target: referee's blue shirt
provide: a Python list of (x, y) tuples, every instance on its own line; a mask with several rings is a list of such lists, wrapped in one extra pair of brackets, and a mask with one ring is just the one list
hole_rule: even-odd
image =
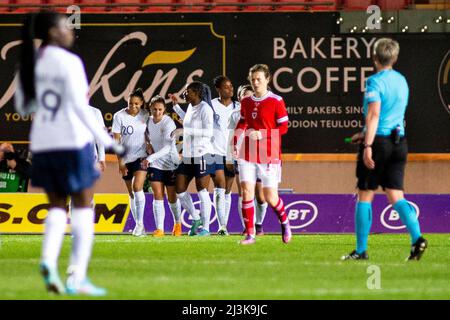
[(391, 135), (391, 130), (399, 125), (401, 129), (399, 134), (403, 137), (405, 133), (404, 124), (404, 116), (408, 102), (409, 90), (407, 82), (404, 76), (398, 72), (392, 69), (388, 69), (379, 72), (371, 76), (367, 79), (363, 105), (364, 109), (364, 115), (367, 116), (369, 103), (376, 102), (381, 102), (380, 116), (376, 135), (387, 136)]

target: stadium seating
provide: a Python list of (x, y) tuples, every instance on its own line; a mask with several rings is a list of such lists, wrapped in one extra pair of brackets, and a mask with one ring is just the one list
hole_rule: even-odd
[[(269, 6), (255, 6), (249, 5), (251, 6), (245, 6), (244, 9), (246, 11), (271, 11), (275, 10), (275, 7)], [(245, 0), (242, 2), (250, 4), (255, 3), (272, 3), (277, 1), (269, 1), (251, 0)]]
[[(214, 12), (218, 12), (237, 11), (242, 11), (243, 9), (242, 7), (238, 6), (215, 6), (213, 5), (210, 11)], [(213, 0), (212, 3), (220, 4), (227, 3), (235, 3), (240, 4), (245, 2), (245, 0)]]
[[(112, 1), (110, 0), (81, 0), (80, 3), (81, 4), (105, 4), (112, 3)], [(81, 9), (84, 11), (95, 12), (110, 11), (112, 10), (106, 7), (99, 6), (97, 7), (88, 7)]]
[(203, 12), (207, 10), (206, 6), (193, 6), (193, 4), (207, 4), (211, 2), (207, 0), (175, 0), (174, 2), (179, 4), (183, 4), (185, 5), (181, 7), (177, 7), (176, 11), (191, 12)]
[(145, 8), (144, 11), (147, 12), (170, 12), (177, 11), (177, 9), (174, 5), (173, 7), (172, 4), (177, 2), (177, 0), (144, 0), (145, 3), (149, 4), (154, 3), (163, 4), (167, 4), (167, 6), (150, 6)]
[[(5, 13), (9, 12), (10, 9), (7, 7), (0, 7), (0, 13)], [(9, 4), (9, 1), (7, 0), (0, 0), (0, 4)]]
[[(176, 9), (170, 5), (177, 1), (175, 0), (113, 0), (113, 3), (118, 4), (122, 3), (126, 4), (139, 3), (143, 4), (143, 6), (136, 6), (116, 7), (112, 8), (113, 11), (124, 11), (147, 12), (170, 12)], [(167, 6), (145, 6), (145, 4), (153, 4), (151, 3), (163, 4), (167, 4)]]
[(110, 10), (121, 12), (130, 12), (128, 11), (136, 12), (143, 11), (145, 7), (135, 6), (128, 6), (128, 4), (144, 3), (143, 4), (150, 1), (140, 0), (112, 0), (111, 3), (116, 5), (120, 5), (122, 4), (126, 6), (115, 6)]
[(51, 4), (63, 5), (66, 7), (57, 7), (56, 9), (59, 11), (66, 11), (66, 8), (72, 5), (76, 5), (80, 4), (81, 1), (79, 0), (46, 0), (47, 1), (43, 0), (40, 1), (44, 3)]
[(370, 0), (343, 0), (343, 1), (342, 5), (344, 10), (366, 10), (368, 6), (375, 4), (376, 1)]
[[(35, 4), (39, 5), (42, 4), (42, 0), (10, 0), (9, 2), (10, 4), (23, 5), (28, 5)], [(12, 9), (12, 12), (17, 13), (21, 13), (31, 11), (35, 11), (39, 10), (39, 7), (20, 7), (18, 8), (16, 7)]]
[(333, 2), (333, 4), (331, 5), (326, 6), (324, 5), (317, 5), (311, 6), (310, 10), (328, 10), (328, 11), (332, 10), (336, 10), (338, 9), (339, 1), (337, 0), (327, 1), (329, 0), (312, 0), (308, 2), (314, 3), (321, 2)]
[(306, 6), (293, 5), (292, 3), (295, 2), (308, 2), (305, 0), (280, 0), (278, 1), (277, 2), (282, 5), (281, 6), (276, 8), (276, 10), (281, 11), (301, 11), (306, 9), (308, 7)]
[(378, 6), (383, 10), (399, 10), (404, 9), (408, 7), (410, 1), (406, 0), (378, 0), (377, 3)]
[[(432, 1), (418, 0), (413, 2), (412, 0), (0, 0), (0, 4), (5, 5), (7, 4), (20, 5), (40, 4), (49, 5), (55, 4), (68, 6), (74, 4), (78, 4), (82, 5), (82, 11), (95, 12), (219, 12), (242, 11), (264, 11), (268, 12), (279, 11), (303, 11), (308, 10), (319, 11), (342, 10), (366, 10), (369, 5), (378, 5), (383, 10), (397, 10), (408, 9), (409, 6), (419, 8), (417, 4), (426, 2), (429, 6)], [(0, 12), (24, 12), (32, 10), (38, 10), (38, 7), (12, 7), (0, 7)], [(167, 4), (167, 6), (145, 6), (152, 3), (163, 4)], [(333, 3), (330, 5), (313, 5), (322, 2), (328, 2)], [(105, 6), (83, 7), (90, 4), (96, 5), (107, 4)], [(120, 6), (120, 4), (143, 4), (134, 6)], [(57, 7), (57, 11), (65, 11), (65, 6)], [(275, 4), (273, 5), (251, 5), (258, 3)], [(306, 2), (308, 6), (293, 3)], [(214, 5), (228, 3), (229, 5)], [(197, 4), (204, 4), (202, 7)], [(106, 6), (111, 4), (114, 6)]]

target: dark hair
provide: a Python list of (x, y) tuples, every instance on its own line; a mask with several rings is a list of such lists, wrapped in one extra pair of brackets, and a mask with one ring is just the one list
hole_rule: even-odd
[(201, 100), (205, 102), (210, 106), (213, 111), (214, 115), (214, 122), (217, 127), (220, 127), (219, 122), (219, 115), (217, 114), (212, 106), (211, 97), (211, 91), (208, 85), (198, 81), (194, 81), (187, 86), (187, 89), (190, 89), (198, 93), (199, 96)]
[(220, 75), (216, 77), (213, 80), (213, 81), (215, 88), (220, 88), (223, 83), (227, 81), (231, 81), (230, 82), (232, 81), (227, 77), (223, 75)]
[(43, 39), (43, 46), (49, 42), (49, 30), (57, 25), (59, 21), (63, 16), (62, 14), (52, 11), (42, 11), (40, 12), (27, 14), (21, 32), (22, 43), (20, 55), (20, 64), (19, 68), (20, 82), (24, 95), (24, 108), (26, 112), (29, 107), (30, 103), (35, 100), (36, 96), (35, 79), (36, 49), (34, 45), (34, 38)]
[(251, 85), (249, 84), (244, 84), (240, 86), (239, 87), (237, 93), (237, 98), (239, 99), (242, 93), (246, 91), (252, 91), (253, 93), (253, 89)]
[(136, 89), (132, 92), (131, 92), (129, 97), (132, 98), (132, 97), (136, 97), (140, 98), (145, 104), (145, 102), (144, 94), (142, 88), (138, 88)]

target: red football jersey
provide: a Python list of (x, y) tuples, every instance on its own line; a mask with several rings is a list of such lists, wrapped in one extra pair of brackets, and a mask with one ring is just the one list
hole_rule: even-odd
[[(281, 136), (287, 132), (288, 128), (288, 116), (284, 101), (281, 97), (269, 91), (266, 95), (260, 98), (253, 96), (244, 98), (241, 102), (241, 118), (236, 128), (234, 143), (236, 144), (238, 138), (242, 133), (245, 137), (239, 151), (239, 158), (254, 163), (281, 163)], [(261, 140), (253, 140), (249, 138), (249, 134), (256, 130), (261, 132)]]

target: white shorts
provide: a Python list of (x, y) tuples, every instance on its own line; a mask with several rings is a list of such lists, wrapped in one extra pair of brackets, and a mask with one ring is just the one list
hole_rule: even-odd
[(240, 159), (238, 163), (239, 167), (239, 176), (241, 182), (247, 182), (256, 183), (258, 178), (260, 179), (263, 187), (274, 188), (278, 188), (278, 185), (281, 181), (281, 164), (263, 164), (248, 162), (244, 160)]

